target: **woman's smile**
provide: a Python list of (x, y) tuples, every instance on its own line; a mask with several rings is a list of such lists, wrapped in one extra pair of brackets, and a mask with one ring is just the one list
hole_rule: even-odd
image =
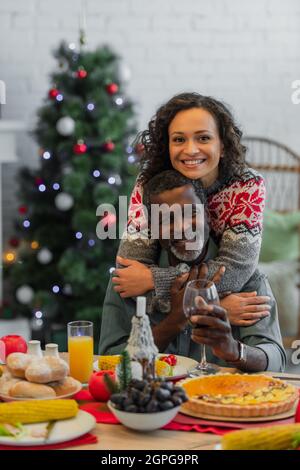
[(170, 158), (173, 168), (189, 178), (194, 179), (200, 179), (203, 185), (207, 187), (214, 183), (218, 176), (218, 168), (223, 148), (215, 119), (208, 111), (202, 108), (191, 108), (177, 113), (169, 125), (169, 150)]

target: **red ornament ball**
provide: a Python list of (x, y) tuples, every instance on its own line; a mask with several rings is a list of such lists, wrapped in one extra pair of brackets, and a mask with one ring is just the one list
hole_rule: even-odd
[(79, 69), (76, 73), (77, 78), (82, 79), (86, 78), (88, 74), (86, 70), (84, 69)]
[(106, 141), (108, 142), (105, 142), (103, 146), (103, 150), (107, 152), (111, 152), (115, 149), (115, 145), (114, 142), (110, 141)]
[(9, 242), (10, 246), (15, 247), (15, 248), (19, 246), (20, 244), (20, 240), (18, 238), (14, 238), (14, 237), (10, 239)]
[(75, 154), (82, 154), (86, 153), (87, 149), (87, 145), (83, 142), (78, 142), (78, 143), (74, 145), (73, 150)]
[(18, 210), (21, 215), (22, 215), (26, 214), (28, 210), (27, 206), (23, 205), (24, 206), (20, 206)]
[(49, 90), (48, 95), (50, 99), (55, 99), (59, 93), (59, 90), (57, 88), (53, 88)]
[(93, 398), (98, 401), (107, 402), (111, 395), (111, 393), (108, 389), (104, 380), (104, 376), (105, 374), (109, 375), (112, 380), (116, 381), (115, 372), (111, 370), (102, 370), (104, 371), (94, 372), (89, 381), (89, 391)]
[(118, 85), (115, 83), (111, 83), (107, 85), (106, 86), (106, 90), (108, 94), (113, 95), (117, 93), (119, 89)]
[(43, 184), (43, 179), (39, 177), (36, 177), (35, 180), (35, 184), (38, 186), (42, 184)]

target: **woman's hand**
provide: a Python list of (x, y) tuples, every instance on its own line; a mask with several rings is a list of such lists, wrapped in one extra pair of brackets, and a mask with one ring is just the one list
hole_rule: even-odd
[(201, 296), (196, 299), (196, 305), (198, 309), (198, 313), (190, 317), (190, 321), (195, 326), (193, 327), (191, 339), (197, 343), (210, 346), (214, 355), (228, 362), (233, 362), (238, 360), (239, 355), (238, 342), (233, 338), (230, 324), (225, 309), (217, 305), (207, 304)]
[(154, 282), (151, 270), (150, 271), (149, 267), (137, 261), (117, 256), (117, 262), (125, 268), (115, 269), (114, 273), (114, 277), (112, 277), (112, 281), (115, 285), (114, 290), (119, 293), (122, 298), (134, 297), (142, 295), (151, 290), (154, 289)]
[(231, 325), (246, 327), (244, 326), (251, 326), (261, 319), (269, 316), (271, 307), (268, 303), (270, 301), (270, 297), (266, 296), (257, 296), (256, 292), (235, 293), (231, 294), (221, 299), (220, 304), (226, 311)]

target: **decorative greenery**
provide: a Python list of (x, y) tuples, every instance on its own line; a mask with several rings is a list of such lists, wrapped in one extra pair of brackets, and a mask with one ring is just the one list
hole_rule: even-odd
[[(98, 338), (102, 303), (110, 274), (110, 268), (114, 266), (118, 240), (98, 240), (95, 229), (100, 218), (96, 216), (97, 206), (102, 203), (116, 204), (119, 195), (128, 195), (137, 172), (135, 166), (129, 163), (128, 158), (134, 151), (130, 148), (136, 129), (132, 103), (124, 94), (124, 87), (119, 76), (120, 61), (117, 55), (107, 46), (90, 51), (83, 47), (75, 50), (63, 41), (54, 53), (59, 65), (52, 75), (49, 90), (43, 104), (37, 113), (37, 124), (33, 134), (39, 146), (39, 164), (37, 169), (23, 168), (20, 172), (18, 194), (20, 205), (26, 208), (25, 212), (20, 212), (16, 220), (16, 236), (20, 241), (20, 248), (15, 249), (17, 261), (4, 265), (6, 294), (1, 316), (8, 309), (16, 316), (26, 316), (34, 320), (36, 309), (42, 311), (42, 331), (49, 333), (53, 324), (63, 326), (74, 318), (94, 321), (95, 337)], [(24, 285), (29, 285), (35, 294), (29, 303), (20, 303), (15, 296), (16, 289)], [(56, 198), (61, 193), (65, 193), (71, 202), (71, 208), (61, 209)], [(38, 257), (39, 250), (47, 248), (53, 257), (48, 263), (41, 262)], [(59, 130), (58, 121), (66, 117), (72, 127), (66, 135)], [(82, 142), (87, 146), (83, 153), (76, 152), (76, 146)], [(109, 177), (118, 175), (117, 184), (108, 184)], [(110, 84), (116, 84), (118, 88), (116, 94), (106, 87)], [(78, 77), (78, 70), (86, 70), (86, 77)], [(23, 224), (26, 219), (31, 223), (26, 229)], [(32, 248), (32, 241), (38, 243), (38, 248)], [(53, 292), (53, 286), (59, 286), (59, 292)], [(83, 235), (77, 238), (78, 231)], [(113, 143), (107, 148), (107, 142)], [(43, 339), (40, 331), (37, 335)]]
[(131, 369), (131, 359), (129, 353), (125, 350), (124, 350), (121, 355), (121, 359), (119, 367), (119, 372), (118, 376), (120, 385), (120, 391), (125, 390), (127, 389), (132, 378)]

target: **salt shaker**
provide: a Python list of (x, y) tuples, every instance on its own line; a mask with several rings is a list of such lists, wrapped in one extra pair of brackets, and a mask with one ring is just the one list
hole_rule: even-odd
[(41, 348), (41, 344), (39, 340), (32, 340), (28, 342), (28, 346), (27, 353), (33, 356), (40, 357), (40, 358), (44, 356), (43, 355)]
[(58, 346), (57, 344), (53, 343), (48, 343), (50, 344), (46, 344), (45, 349), (45, 356), (59, 357)]

